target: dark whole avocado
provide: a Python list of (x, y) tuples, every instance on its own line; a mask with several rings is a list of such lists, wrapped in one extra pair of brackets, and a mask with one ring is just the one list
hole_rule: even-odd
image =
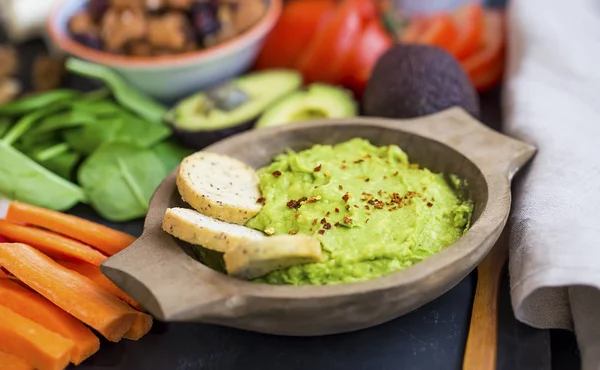
[(191, 148), (199, 150), (215, 142), (232, 135), (252, 128), (256, 119), (266, 110), (281, 99), (299, 89), (302, 83), (302, 76), (296, 71), (280, 69), (275, 69), (251, 73), (223, 83), (219, 85), (186, 98), (179, 102), (166, 116), (166, 122), (172, 126), (174, 136), (185, 145)]
[(435, 113), (456, 106), (462, 107), (474, 117), (479, 119), (479, 101), (478, 96), (472, 84), (457, 60), (447, 52), (439, 47), (413, 44), (414, 45), (397, 45), (386, 52), (378, 61), (367, 84), (362, 102), (364, 115), (391, 118), (412, 118)]

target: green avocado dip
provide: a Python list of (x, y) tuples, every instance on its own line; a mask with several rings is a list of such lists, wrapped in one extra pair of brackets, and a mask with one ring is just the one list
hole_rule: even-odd
[(473, 209), (472, 203), (459, 198), (453, 187), (462, 182), (454, 177), (450, 184), (445, 179), (444, 174), (432, 172), (409, 162), (407, 154), (395, 145), (375, 147), (366, 140), (356, 138), (334, 146), (318, 145), (298, 153), (290, 152), (278, 156), (272, 164), (259, 170), (263, 209), (246, 225), (271, 235), (284, 234), (302, 234), (315, 235), (321, 242), (323, 250), (323, 262), (296, 266), (283, 270), (274, 271), (254, 281), (275, 284), (327, 284), (356, 282), (381, 276), (410, 266), (434, 254), (455, 241), (468, 229)]

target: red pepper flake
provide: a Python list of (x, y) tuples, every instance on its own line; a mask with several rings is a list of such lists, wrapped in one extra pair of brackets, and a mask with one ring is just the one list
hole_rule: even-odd
[(342, 163), (346, 163), (346, 160), (342, 160)]
[(365, 205), (365, 209), (368, 210), (370, 210), (370, 207), (367, 205)]
[(391, 212), (394, 210), (391, 208), (389, 208), (388, 211)]
[(434, 205), (430, 202), (428, 202), (427, 205), (428, 207), (432, 207)]
[(343, 164), (339, 167), (344, 170), (347, 169), (347, 165)]
[(323, 235), (325, 232), (325, 230), (320, 230), (319, 229), (318, 234)]
[(317, 189), (318, 187), (319, 186), (314, 186), (314, 189)]
[(323, 217), (320, 221), (321, 224), (325, 224), (326, 223), (326, 219), (324, 218)]
[(257, 199), (257, 203), (260, 204), (264, 204), (266, 200), (264, 197), (261, 197)]
[(363, 181), (368, 182), (370, 181), (370, 178), (368, 178)]
[(313, 226), (317, 224), (318, 220), (318, 219), (315, 218), (312, 223)]
[(371, 156), (368, 152), (367, 154), (365, 154), (363, 158), (368, 158), (366, 159), (371, 158)]
[(412, 205), (413, 204), (413, 200), (411, 199), (409, 199), (409, 205)]
[(313, 228), (310, 228), (309, 231), (312, 232), (313, 230)]
[(359, 206), (355, 204), (356, 205), (352, 205), (356, 208), (359, 208)]
[(344, 202), (349, 202), (347, 201), (351, 198), (351, 194), (347, 192), (343, 195), (342, 200), (343, 198)]
[(294, 215), (294, 219), (297, 219), (299, 217), (299, 213), (295, 213)]
[(377, 199), (373, 199), (368, 202), (368, 203), (373, 206), (377, 209), (383, 209), (385, 205), (386, 204), (382, 201)]
[(331, 230), (331, 225), (330, 223), (326, 223), (323, 225), (323, 229), (329, 230), (330, 228)]
[(340, 191), (343, 190), (343, 186), (341, 185), (338, 186), (338, 187)]
[(365, 221), (365, 223), (368, 223), (369, 219), (368, 217)]
[(383, 179), (386, 180), (387, 178), (387, 176), (384, 176)]
[(393, 176), (397, 176), (399, 173), (399, 171), (396, 171), (393, 175)]
[(381, 197), (382, 195), (382, 190), (380, 190), (376, 193)]
[(272, 174), (273, 176), (277, 178), (278, 177), (279, 177), (283, 174), (279, 171), (274, 171)]
[(326, 214), (326, 217), (329, 217), (331, 213), (331, 212), (328, 211)]
[(286, 205), (287, 205), (288, 208), (293, 209), (297, 209), (301, 207), (307, 200), (307, 198), (305, 197), (303, 197), (297, 200), (289, 200)]
[(336, 227), (338, 227), (340, 225), (339, 222), (337, 222), (333, 225)]
[(435, 201), (435, 197), (432, 196), (431, 199), (433, 201)]
[(350, 209), (350, 205), (346, 205), (345, 209), (348, 210)]
[(335, 208), (335, 210), (333, 210), (337, 213), (339, 213), (339, 208)]
[(322, 166), (320, 163), (319, 165), (314, 168), (314, 172), (319, 172), (321, 170)]
[(346, 214), (344, 217), (343, 221), (345, 222), (343, 223), (350, 224), (352, 223), (352, 219), (349, 216), (349, 215)]
[(422, 187), (422, 191), (426, 191), (427, 188), (426, 187)]
[(359, 159), (353, 162), (354, 164), (358, 164), (364, 162), (364, 160), (363, 159)]
[(297, 231), (295, 230), (291, 230), (287, 233), (290, 235), (294, 235), (297, 234)]

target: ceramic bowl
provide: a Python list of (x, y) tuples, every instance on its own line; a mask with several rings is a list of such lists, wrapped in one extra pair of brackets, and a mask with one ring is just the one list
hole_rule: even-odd
[(172, 102), (217, 83), (238, 75), (249, 69), (254, 62), (265, 38), (278, 20), (282, 7), (282, 0), (265, 0), (269, 2), (266, 13), (257, 24), (247, 31), (233, 39), (203, 50), (170, 56), (158, 57), (140, 57), (122, 56), (92, 49), (74, 41), (68, 33), (68, 22), (73, 15), (84, 8), (89, 0), (62, 0), (53, 10), (47, 21), (47, 29), (49, 38), (54, 45), (71, 55), (90, 61), (111, 67), (131, 84), (144, 93), (163, 101)]
[(143, 234), (133, 245), (102, 263), (102, 272), (140, 303), (158, 319), (166, 321), (187, 321), (211, 323), (266, 333), (303, 336), (339, 333), (370, 327), (398, 317), (436, 298), (454, 286), (472, 271), (490, 250), (501, 233), (509, 214), (511, 199), (510, 185), (513, 174), (534, 155), (534, 147), (496, 132), (472, 118), (463, 109), (453, 108), (441, 113), (412, 120), (395, 120), (361, 117), (346, 119), (305, 122), (242, 133), (212, 145), (204, 150), (230, 155), (258, 168), (268, 164), (274, 157), (287, 149), (302, 150), (317, 144), (333, 144), (358, 137), (367, 139), (376, 145), (397, 144), (407, 152), (411, 160), (434, 171), (457, 174), (468, 181), (468, 196), (475, 202), (472, 226), (460, 239), (437, 254), (404, 270), (364, 282), (316, 286), (288, 286), (261, 284), (239, 280), (212, 270), (190, 257), (173, 237), (161, 230), (161, 222), (167, 207), (182, 205), (175, 183), (177, 170), (173, 171), (158, 188), (152, 199)]

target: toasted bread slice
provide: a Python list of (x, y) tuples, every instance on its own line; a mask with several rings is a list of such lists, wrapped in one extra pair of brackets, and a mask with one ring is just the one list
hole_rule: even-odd
[(254, 169), (239, 160), (223, 155), (200, 151), (185, 158), (181, 164), (176, 182), (180, 194), (185, 202), (201, 213), (219, 220), (242, 225), (259, 212), (263, 206), (257, 202), (260, 197), (259, 178)]
[(296, 265), (311, 263), (321, 261), (322, 257), (321, 245), (318, 239), (312, 236), (298, 235), (279, 235), (258, 240), (250, 241), (239, 245), (235, 248), (229, 249), (224, 255), (224, 260), (226, 268), (228, 274), (243, 279), (252, 279), (263, 276), (272, 271), (283, 269)]
[(205, 248), (220, 252), (225, 252), (231, 248), (234, 248), (243, 242), (260, 240), (267, 237), (264, 234), (258, 231), (244, 226), (221, 221), (202, 214), (191, 209), (181, 208), (168, 208), (163, 219), (162, 227), (164, 231), (179, 239), (192, 244), (200, 245)]

